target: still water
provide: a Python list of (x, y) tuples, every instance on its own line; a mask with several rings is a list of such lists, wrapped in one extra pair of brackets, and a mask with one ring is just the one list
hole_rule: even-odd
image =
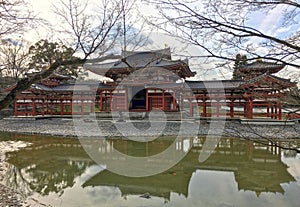
[[(75, 139), (67, 139), (35, 135), (36, 136), (0, 133), (0, 140), (23, 140), (33, 144), (16, 152), (7, 152), (7, 161), (10, 166), (4, 181), (8, 185), (21, 191), (41, 203), (50, 206), (77, 207), (75, 206), (96, 207), (162, 207), (203, 206), (207, 207), (254, 206), (285, 206), (298, 207), (300, 202), (300, 155), (293, 151), (237, 139), (221, 139), (212, 154), (203, 162), (199, 162), (198, 158), (203, 146), (205, 138), (187, 138), (180, 143), (174, 145), (174, 154), (184, 150), (186, 154), (183, 159), (170, 169), (155, 175), (140, 178), (136, 177), (128, 177), (114, 173), (106, 169), (106, 162), (101, 165), (96, 163), (89, 157), (79, 141)], [(106, 156), (114, 150), (136, 157), (146, 157), (154, 155), (170, 147), (174, 139), (170, 138), (162, 138), (149, 142), (137, 142), (120, 139), (107, 140), (104, 146), (101, 141), (97, 140), (97, 149)], [(300, 148), (300, 142), (281, 143), (285, 146)]]

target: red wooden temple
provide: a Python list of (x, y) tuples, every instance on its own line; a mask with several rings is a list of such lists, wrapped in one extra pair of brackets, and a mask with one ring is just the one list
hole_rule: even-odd
[(279, 78), (273, 74), (281, 70), (286, 65), (258, 61), (242, 66), (239, 70), (242, 80), (234, 80), (192, 81), (186, 79), (195, 75), (190, 69), (187, 61), (177, 60), (172, 60), (170, 49), (141, 52), (127, 52), (123, 54), (124, 59), (108, 63), (91, 63), (83, 65), (85, 69), (111, 79), (110, 82), (91, 83), (70, 81), (69, 77), (57, 74), (51, 76), (18, 95), (14, 104), (14, 116), (47, 116), (97, 113), (117, 111), (146, 112), (157, 109), (167, 112), (185, 112), (192, 116), (200, 115), (202, 117), (242, 117), (251, 119), (255, 117), (267, 117), (275, 119), (282, 119), (282, 99), (285, 94), (285, 90), (296, 85), (288, 79)]

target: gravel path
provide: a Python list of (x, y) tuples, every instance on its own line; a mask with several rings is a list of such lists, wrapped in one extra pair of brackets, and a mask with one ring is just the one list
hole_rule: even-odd
[(25, 133), (34, 134), (43, 134), (56, 136), (77, 137), (119, 137), (134, 136), (138, 137), (149, 136), (158, 136), (199, 135), (217, 135), (230, 137), (273, 138), (300, 138), (300, 123), (290, 126), (268, 125), (251, 125), (241, 124), (238, 122), (213, 122), (209, 123), (191, 120), (162, 122), (159, 121), (155, 122), (140, 121), (124, 122), (119, 122), (108, 120), (98, 120), (96, 121), (88, 119), (68, 119), (55, 118), (51, 119), (25, 120), (0, 120), (0, 131)]

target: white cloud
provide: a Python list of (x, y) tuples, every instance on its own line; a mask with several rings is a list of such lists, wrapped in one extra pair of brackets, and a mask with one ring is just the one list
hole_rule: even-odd
[(266, 16), (263, 16), (263, 14), (261, 19), (263, 19), (260, 23), (258, 27), (259, 30), (264, 32), (269, 35), (274, 35), (274, 33), (279, 27), (281, 22), (281, 18), (279, 18), (283, 16), (283, 14), (287, 7), (282, 5), (277, 5), (276, 7), (268, 12)]

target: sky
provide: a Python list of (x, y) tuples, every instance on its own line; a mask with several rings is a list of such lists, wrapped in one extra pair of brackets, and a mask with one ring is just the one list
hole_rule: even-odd
[[(291, 33), (288, 31), (295, 31), (299, 25), (296, 25), (288, 27), (281, 27), (282, 20), (277, 16), (282, 16), (282, 12), (287, 8), (282, 6), (278, 6), (266, 13), (267, 14), (258, 13), (254, 14), (251, 19), (251, 23), (257, 28), (263, 31), (267, 34), (274, 35), (278, 35), (279, 37), (283, 37), (288, 35)], [(193, 55), (197, 56), (197, 55), (201, 54), (201, 50), (194, 46), (190, 46), (186, 48), (179, 41), (174, 38), (167, 35), (161, 32), (152, 31), (152, 32), (150, 37), (153, 43), (145, 49), (161, 49), (165, 47), (170, 47), (175, 54)], [(210, 79), (231, 78), (231, 71), (224, 69), (222, 71), (218, 70), (207, 70), (207, 68), (213, 68), (214, 64), (209, 63), (199, 65), (197, 60), (191, 58), (190, 63), (190, 67), (195, 70), (196, 70), (198, 74), (196, 78), (199, 79), (209, 80)], [(52, 22), (53, 25), (58, 25), (52, 10), (53, 9), (52, 4), (61, 0), (45, 0), (41, 1), (31, 0), (27, 0), (32, 6), (34, 11), (41, 17)], [(33, 40), (37, 41), (42, 38), (52, 38), (51, 32), (49, 31), (47, 27), (41, 27), (38, 31), (34, 30), (28, 33), (25, 38), (29, 40)], [(140, 6), (138, 10), (144, 14), (154, 11), (148, 6)], [(254, 46), (259, 40), (256, 38), (251, 38), (250, 41), (254, 43)], [(264, 48), (258, 46), (258, 50), (264, 51)], [(94, 0), (90, 0), (91, 2)]]

